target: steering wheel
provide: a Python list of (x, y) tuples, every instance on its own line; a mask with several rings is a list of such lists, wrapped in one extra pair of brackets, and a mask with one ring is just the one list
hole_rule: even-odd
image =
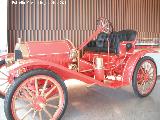
[(108, 33), (109, 33), (113, 32), (113, 28), (112, 23), (107, 19), (102, 17), (98, 19), (97, 22), (97, 26), (98, 28), (102, 28), (103, 30), (103, 32)]

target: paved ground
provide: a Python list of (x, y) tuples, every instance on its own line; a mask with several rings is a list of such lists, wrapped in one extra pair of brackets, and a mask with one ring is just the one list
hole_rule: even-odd
[[(71, 86), (71, 83), (67, 83), (69, 94), (69, 102), (67, 110), (62, 120), (91, 120), (89, 119), (96, 120), (152, 120), (159, 120), (160, 116), (160, 82), (159, 80), (154, 90), (151, 95), (146, 98), (142, 99), (139, 98), (135, 96), (134, 95), (131, 87), (127, 87), (119, 89), (114, 90), (110, 89), (108, 89), (96, 86), (89, 88), (86, 87), (87, 85), (83, 83), (73, 82)], [(6, 120), (5, 117), (3, 110), (3, 99), (0, 99), (0, 120)]]

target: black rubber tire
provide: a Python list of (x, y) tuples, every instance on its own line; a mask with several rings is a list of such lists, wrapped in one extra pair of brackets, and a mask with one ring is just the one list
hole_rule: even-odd
[(51, 71), (43, 69), (36, 69), (34, 70), (28, 71), (27, 73), (23, 74), (17, 78), (16, 78), (14, 83), (11, 86), (7, 92), (4, 103), (4, 110), (7, 120), (16, 120), (13, 117), (11, 108), (12, 98), (18, 86), (20, 86), (20, 84), (28, 78), (36, 75), (46, 75), (52, 77), (59, 83), (62, 88), (64, 95), (65, 102), (63, 110), (61, 113), (61, 114), (58, 119), (59, 120), (61, 119), (67, 107), (68, 103), (68, 95), (67, 88), (64, 82), (57, 74)]
[[(5, 64), (5, 60), (1, 60), (0, 63), (0, 68)], [(4, 95), (0, 94), (0, 98), (3, 98), (4, 100)]]
[(153, 58), (152, 58), (148, 56), (144, 56), (143, 58), (139, 59), (139, 61), (138, 61), (133, 74), (132, 80), (132, 84), (133, 90), (136, 96), (141, 97), (139, 98), (147, 97), (153, 90), (155, 86), (156, 83), (156, 81), (153, 87), (150, 92), (149, 92), (146, 94), (142, 94), (138, 91), (137, 80), (137, 74), (141, 64), (145, 61), (148, 60), (152, 61), (154, 63), (156, 70), (155, 68), (156, 72), (156, 80), (157, 82), (157, 69), (156, 64)]

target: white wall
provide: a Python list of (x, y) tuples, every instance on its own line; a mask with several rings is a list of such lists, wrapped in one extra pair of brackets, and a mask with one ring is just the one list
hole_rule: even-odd
[(149, 53), (145, 55), (148, 56), (149, 56), (153, 58), (156, 64), (157, 68), (157, 74), (160, 75), (160, 53)]
[(0, 0), (0, 55), (2, 52), (4, 52), (2, 53), (7, 52), (6, 49), (7, 51), (7, 0)]

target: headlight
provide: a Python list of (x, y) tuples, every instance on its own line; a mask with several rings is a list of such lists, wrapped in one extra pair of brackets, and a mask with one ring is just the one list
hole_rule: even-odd
[(69, 54), (70, 60), (71, 58), (73, 62), (76, 62), (78, 57), (78, 51), (76, 49), (72, 49), (70, 52), (70, 56)]
[(27, 46), (27, 44), (21, 42), (21, 40), (19, 37), (18, 42), (15, 47), (15, 61), (19, 59), (21, 59), (29, 57), (29, 52)]
[(29, 56), (29, 51), (27, 45), (28, 44), (23, 44), (25, 43), (21, 44), (20, 49), (22, 53), (23, 58), (28, 58)]
[(14, 58), (12, 57), (6, 57), (5, 60), (6, 65), (9, 66), (13, 64), (14, 62)]

